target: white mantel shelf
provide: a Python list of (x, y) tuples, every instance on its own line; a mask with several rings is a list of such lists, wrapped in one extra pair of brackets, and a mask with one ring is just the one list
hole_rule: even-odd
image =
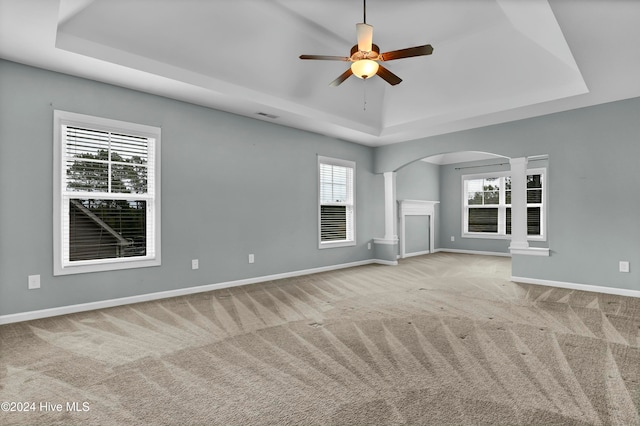
[(434, 214), (435, 205), (441, 203), (438, 201), (416, 200), (410, 200), (398, 200), (399, 207), (400, 209), (400, 213), (403, 213), (407, 215), (429, 215)]

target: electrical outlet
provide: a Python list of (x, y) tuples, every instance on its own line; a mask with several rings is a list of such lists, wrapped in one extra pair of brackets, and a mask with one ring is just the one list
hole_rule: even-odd
[(451, 236), (450, 238), (451, 242), (454, 242), (455, 240), (455, 236)]
[(28, 289), (39, 289), (40, 287), (40, 275), (32, 275), (28, 276)]
[(368, 250), (372, 249), (371, 248), (371, 244), (370, 241), (367, 245)]
[(197, 259), (193, 259), (192, 262), (192, 270), (196, 270), (199, 269), (199, 260)]
[(627, 273), (630, 272), (630, 266), (628, 261), (620, 261), (619, 264), (619, 272)]
[(254, 254), (249, 254), (248, 257), (248, 261), (251, 265), (252, 264), (256, 261), (255, 260)]

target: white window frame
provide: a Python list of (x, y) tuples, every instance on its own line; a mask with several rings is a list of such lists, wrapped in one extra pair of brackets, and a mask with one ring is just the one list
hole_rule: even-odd
[[(156, 127), (58, 110), (54, 110), (54, 158), (53, 193), (54, 207), (53, 211), (54, 275), (63, 275), (157, 266), (161, 265), (161, 244), (160, 163), (161, 128)], [(153, 173), (148, 182), (148, 190), (146, 194), (135, 194), (135, 199), (144, 199), (147, 204), (147, 255), (143, 256), (101, 259), (74, 261), (69, 261), (68, 249), (63, 233), (69, 227), (64, 225), (68, 218), (64, 213), (64, 206), (71, 197), (92, 198), (103, 197), (103, 193), (66, 192), (66, 164), (63, 126), (74, 126), (146, 137), (152, 141), (149, 150), (149, 156), (153, 158)], [(112, 194), (109, 199), (131, 197), (132, 194)]]
[[(327, 157), (318, 155), (317, 160), (317, 184), (318, 216), (318, 240), (320, 249), (352, 246), (356, 246), (356, 203), (355, 199), (356, 163), (353, 161)], [(323, 203), (321, 199), (321, 164), (324, 164), (352, 168), (352, 177), (351, 182), (347, 182), (347, 203)], [(352, 216), (350, 221), (351, 227), (347, 232), (347, 239), (334, 241), (322, 241), (321, 232), (322, 234), (321, 223), (321, 209), (323, 205), (345, 205), (350, 208)]]
[[(504, 178), (511, 176), (511, 171), (501, 171), (467, 175), (462, 175), (462, 238), (469, 238), (492, 239), (500, 239), (511, 240), (511, 234), (506, 234), (506, 211), (512, 204), (506, 204), (506, 187), (504, 183)], [(479, 205), (468, 205), (467, 191), (468, 193), (467, 181), (477, 179), (485, 179), (487, 178), (501, 178), (499, 200), (499, 204), (489, 205), (485, 208), (498, 208), (498, 232), (494, 233), (478, 232), (468, 232), (468, 220), (469, 208), (475, 208)], [(541, 214), (540, 235), (527, 235), (527, 241), (547, 241), (547, 214), (548, 206), (547, 197), (548, 189), (547, 168), (541, 168), (527, 169), (527, 175), (541, 175), (542, 185), (542, 203), (528, 203), (526, 207), (541, 207)]]

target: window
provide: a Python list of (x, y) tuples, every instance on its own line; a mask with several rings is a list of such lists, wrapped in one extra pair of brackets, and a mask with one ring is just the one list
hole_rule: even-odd
[(59, 111), (54, 111), (54, 274), (58, 275), (150, 266), (160, 265), (160, 173), (160, 128)]
[[(463, 176), (463, 235), (467, 237), (492, 238), (507, 238), (511, 233), (511, 178), (508, 171), (488, 174)], [(528, 171), (527, 182), (527, 231), (530, 239), (545, 240), (545, 200), (546, 196), (545, 179), (546, 169), (533, 169)]]
[(347, 246), (355, 245), (355, 220), (354, 185), (355, 163), (351, 161), (342, 160), (318, 156), (319, 182), (319, 234), (320, 248)]

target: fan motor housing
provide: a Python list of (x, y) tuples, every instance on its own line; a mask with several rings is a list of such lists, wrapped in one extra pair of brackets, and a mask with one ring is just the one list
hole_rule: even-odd
[(380, 49), (376, 44), (372, 44), (372, 48), (371, 52), (365, 52), (358, 50), (358, 46), (356, 43), (351, 49), (350, 56), (350, 60), (354, 62), (360, 60), (364, 59), (377, 60), (379, 57)]

